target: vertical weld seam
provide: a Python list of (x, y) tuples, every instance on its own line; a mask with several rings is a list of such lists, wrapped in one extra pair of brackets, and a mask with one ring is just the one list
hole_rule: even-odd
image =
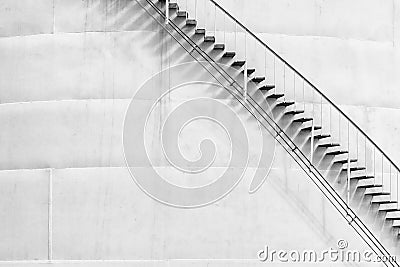
[(52, 200), (53, 190), (53, 169), (50, 168), (49, 170), (48, 191), (48, 260), (51, 261), (52, 261), (53, 255), (53, 246), (52, 242), (53, 242), (52, 232), (53, 220), (52, 222), (53, 217), (52, 210), (52, 204), (53, 198)]
[(53, 0), (53, 34), (55, 34), (56, 29), (55, 22), (56, 18), (55, 20), (55, 0)]

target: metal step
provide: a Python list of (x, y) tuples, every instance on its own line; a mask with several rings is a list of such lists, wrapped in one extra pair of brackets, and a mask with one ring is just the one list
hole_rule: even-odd
[(373, 191), (371, 192), (365, 192), (364, 195), (376, 196), (385, 195), (390, 195), (390, 193), (388, 192), (377, 191)]
[(288, 111), (283, 114), (285, 115), (295, 115), (304, 113), (304, 110), (291, 110), (293, 111)]
[[(249, 69), (247, 69), (247, 74), (248, 76), (255, 72), (255, 69), (253, 68)], [(245, 71), (246, 70), (242, 70), (243, 75)]]
[(223, 55), (223, 57), (232, 58), (237, 54), (234, 52), (225, 52)]
[(177, 11), (177, 17), (182, 17), (187, 18), (188, 14), (186, 11)]
[(327, 134), (317, 134), (319, 135), (315, 135), (314, 138), (314, 139), (321, 140), (322, 139), (331, 137), (331, 135)]
[(197, 25), (197, 21), (194, 19), (187, 19), (186, 21), (186, 25), (189, 26), (196, 26)]
[(348, 151), (340, 150), (335, 151), (327, 152), (326, 155), (331, 155), (333, 156), (340, 155), (348, 153)]
[(357, 188), (365, 188), (363, 189), (370, 188), (378, 188), (383, 186), (381, 185), (368, 184), (365, 184), (361, 185), (357, 185)]
[(374, 179), (374, 176), (366, 175), (361, 175), (357, 176), (351, 176), (350, 179), (360, 180), (369, 179)]
[(294, 120), (293, 121), (293, 122), (300, 123), (309, 122), (307, 121), (311, 121), (314, 119), (312, 118), (299, 118)]
[(224, 50), (225, 48), (225, 44), (215, 44), (213, 49), (218, 50)]
[(195, 34), (205, 35), (206, 31), (205, 29), (196, 29), (195, 32)]
[[(312, 130), (312, 126), (306, 126), (308, 127), (301, 128), (300, 131), (311, 131)], [(314, 130), (319, 130), (323, 128), (320, 126), (314, 126), (314, 128), (313, 126)]]
[(380, 205), (379, 207), (379, 211), (388, 212), (400, 211), (400, 209), (397, 203), (389, 203), (391, 204), (384, 205)]
[(213, 36), (205, 36), (204, 38), (204, 42), (210, 42), (214, 43), (215, 41), (215, 37)]
[(398, 202), (393, 200), (387, 199), (372, 199), (371, 202), (373, 204), (393, 204)]
[(244, 66), (245, 62), (246, 61), (237, 61), (233, 62), (231, 66), (234, 67), (240, 67)]
[(275, 88), (275, 85), (265, 85), (261, 87), (260, 86), (259, 90), (266, 91), (267, 91), (271, 90)]
[(386, 217), (385, 219), (387, 220), (396, 221), (400, 220), (400, 217)]
[(269, 95), (265, 98), (270, 99), (278, 99), (284, 96), (284, 94), (272, 94), (270, 95)]
[(295, 102), (281, 102), (277, 104), (276, 103), (276, 107), (287, 107), (295, 104)]
[[(343, 159), (335, 161), (334, 160), (333, 164), (344, 164), (348, 163), (348, 159)], [(356, 159), (350, 159), (350, 163), (353, 163), (359, 161)]]
[(340, 144), (336, 143), (327, 143), (323, 144), (320, 144), (317, 146), (325, 148), (336, 147), (340, 146)]
[(169, 8), (172, 9), (178, 9), (179, 8), (177, 3), (169, 3)]
[[(364, 167), (350, 167), (350, 171), (352, 172), (355, 171), (359, 171), (367, 169)], [(344, 168), (341, 170), (347, 172), (348, 170), (347, 166), (346, 168)]]
[(400, 211), (400, 209), (396, 207), (397, 208), (387, 208), (381, 209), (379, 208), (380, 211), (389, 212), (391, 212)]
[(252, 82), (259, 83), (265, 80), (265, 77), (255, 77), (251, 80), (254, 81)]

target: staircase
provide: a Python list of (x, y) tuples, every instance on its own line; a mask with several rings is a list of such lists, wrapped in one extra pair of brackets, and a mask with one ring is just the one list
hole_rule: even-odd
[[(386, 154), (337, 106), (314, 85), (243, 25), (213, 0), (196, 0), (176, 2), (151, 0), (136, 0), (147, 12), (155, 18), (185, 50), (222, 84), (230, 88), (230, 92), (259, 122), (263, 127), (269, 131), (307, 174), (338, 211), (378, 256), (392, 257), (388, 251), (377, 237), (373, 234), (356, 213), (358, 203), (367, 202), (385, 214), (385, 223), (390, 223), (392, 230), (399, 236), (400, 220), (399, 191), (398, 179), (400, 170)], [(385, 261), (385, 266), (400, 266), (396, 261)], [(257, 101), (255, 93), (263, 95), (263, 102)]]

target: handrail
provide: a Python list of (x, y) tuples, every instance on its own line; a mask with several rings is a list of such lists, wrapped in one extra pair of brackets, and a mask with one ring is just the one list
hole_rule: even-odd
[(324, 94), (312, 83), (285, 60), (278, 54), (251, 31), (221, 6), (213, 0), (208, 0), (211, 2), (225, 14), (231, 18), (236, 23), (254, 38), (266, 48), (275, 56), (300, 77), (307, 83), (315, 90), (330, 104), (343, 116), (365, 137), (375, 146), (396, 169), (400, 172), (400, 169), (387, 155), (364, 131), (355, 123), (335, 104)]
[[(348, 220), (346, 216), (350, 216), (349, 224), (354, 228), (357, 233), (370, 247), (376, 253), (373, 247), (366, 241), (364, 236), (361, 235), (352, 223), (355, 223), (380, 252), (385, 256), (390, 254), (377, 238), (372, 233), (351, 208), (338, 194), (329, 183), (326, 182), (323, 176), (319, 171), (309, 160), (304, 154), (293, 142), (276, 122), (269, 117), (279, 130), (275, 129), (265, 117), (263, 117), (267, 123), (271, 125), (273, 130), (276, 131), (277, 135), (281, 137), (284, 142), (288, 145), (289, 149), (284, 146), (279, 140), (277, 140), (283, 147), (294, 159), (312, 180), (316, 185), (345, 219)], [(171, 21), (171, 25), (178, 33), (184, 39), (209, 63), (213, 62), (217, 64), (213, 59), (209, 60), (211, 58), (200, 48), (184, 33)], [(316, 182), (310, 175), (312, 173), (321, 185), (337, 203), (339, 207), (335, 205), (333, 201)], [(263, 123), (259, 120), (245, 104), (228, 90), (264, 127)], [(149, 0), (144, 0), (148, 3), (162, 16), (166, 16)], [(171, 35), (195, 60), (200, 63), (176, 38)], [(240, 85), (228, 74), (222, 69), (222, 72), (228, 75), (229, 78), (233, 80), (232, 86), (236, 84), (242, 89)], [(249, 99), (254, 101), (269, 118), (268, 113), (261, 107), (258, 104), (250, 95), (248, 95)], [(399, 266), (396, 261), (384, 261), (384, 265), (391, 264), (397, 266)], [(302, 166), (290, 152), (295, 154), (305, 166)], [(284, 137), (285, 135), (295, 148), (292, 148)], [(222, 74), (214, 65), (213, 67), (221, 74)], [(161, 26), (166, 30), (165, 25)], [(257, 113), (261, 112), (256, 108)], [(300, 155), (299, 156), (296, 152), (297, 150)], [(229, 82), (230, 82), (227, 78), (223, 76)], [(311, 167), (312, 167), (315, 172), (312, 171)], [(210, 74), (215, 77), (211, 72)], [(250, 105), (254, 108), (253, 104)], [(284, 133), (284, 136), (280, 135)], [(208, 72), (210, 71), (205, 68)], [(309, 172), (305, 169), (306, 167)]]

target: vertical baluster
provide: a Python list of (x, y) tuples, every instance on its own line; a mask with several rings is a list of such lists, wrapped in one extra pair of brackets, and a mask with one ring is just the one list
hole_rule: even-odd
[(333, 105), (329, 104), (329, 130), (330, 134), (334, 134), (332, 132), (332, 106)]
[(381, 169), (382, 175), (381, 173), (382, 177), (382, 193), (384, 189), (384, 159), (383, 154), (381, 154), (382, 156), (382, 171)]
[(374, 180), (374, 184), (376, 184), (376, 150), (374, 145), (373, 148), (373, 166)]
[(275, 85), (274, 89), (275, 95), (276, 93), (277, 88), (276, 79), (276, 56), (273, 56), (273, 66), (274, 64), (273, 69), (273, 77), (274, 85)]
[(248, 68), (247, 63), (247, 33), (245, 30), (244, 34), (245, 32), (245, 43), (244, 41), (245, 47), (245, 56), (244, 73), (244, 98), (246, 102), (247, 94), (247, 66)]
[(396, 195), (397, 199), (396, 198), (397, 202), (397, 208), (399, 208), (399, 172), (400, 171), (396, 170), (396, 174), (397, 178), (396, 176), (397, 183), (396, 181), (397, 191), (397, 195), (396, 193), (397, 197)]
[(264, 49), (264, 74), (267, 82), (267, 51), (268, 50)]
[[(314, 121), (315, 121), (314, 118), (311, 122), (311, 133), (310, 150), (310, 161), (311, 165), (313, 164), (313, 160), (314, 146), (314, 126), (315, 128)], [(315, 118), (314, 109), (314, 92), (313, 90), (311, 103), (312, 105), (312, 117)]]
[(356, 157), (357, 161), (356, 166), (359, 166), (359, 160), (358, 162), (359, 157), (359, 153), (358, 142), (358, 132), (356, 129)]
[(348, 155), (347, 170), (347, 203), (349, 207), (350, 205), (350, 178), (351, 174), (350, 165), (351, 161), (350, 144), (350, 125), (349, 120), (347, 125), (348, 131), (347, 136), (348, 142), (348, 148), (347, 146), (348, 151)]
[(305, 83), (304, 79), (302, 79), (302, 83), (303, 95), (303, 108), (305, 112)]
[(314, 146), (314, 120), (312, 120), (311, 125), (311, 133), (310, 150), (310, 165), (314, 164), (313, 163)]
[(323, 98), (321, 94), (320, 105), (321, 108), (320, 113), (321, 113), (320, 116), (321, 128), (322, 126), (321, 131), (321, 135), (323, 132)]
[(389, 186), (390, 190), (389, 188), (390, 196), (390, 200), (392, 200), (392, 182), (391, 169), (391, 165), (389, 161)]
[(367, 138), (368, 137), (364, 136), (364, 152), (365, 152), (364, 158), (365, 172), (366, 177), (367, 175)]
[(286, 99), (286, 77), (285, 79), (286, 75), (286, 66), (284, 62), (283, 64), (283, 82), (284, 98), (284, 102)]
[(339, 143), (341, 143), (341, 117), (340, 113), (338, 113), (338, 117), (339, 119), (338, 124), (339, 138)]
[(169, 22), (169, 4), (170, 0), (166, 0), (166, 13), (165, 24), (168, 24)]
[(296, 102), (296, 74), (294, 70), (293, 73), (293, 88), (294, 88), (293, 92), (294, 92), (293, 101), (295, 104), (294, 103), (294, 108), (292, 109), (296, 110), (297, 103)]

